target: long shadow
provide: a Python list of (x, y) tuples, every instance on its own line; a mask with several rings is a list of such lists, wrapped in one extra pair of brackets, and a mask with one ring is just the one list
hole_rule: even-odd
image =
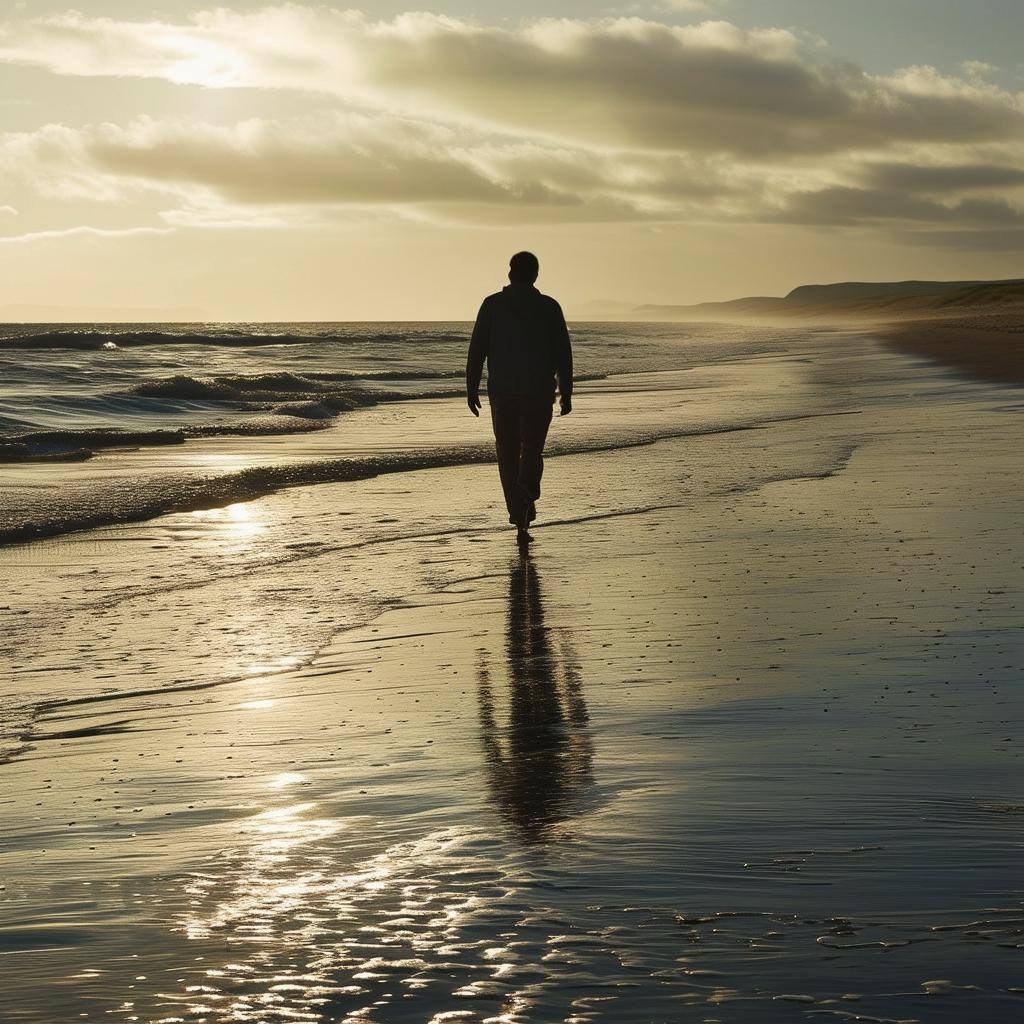
[(487, 779), (492, 799), (518, 839), (527, 844), (545, 843), (559, 824), (584, 807), (592, 787), (592, 743), (588, 730), (588, 714), (576, 655), (567, 629), (547, 626), (539, 575), (527, 550), (513, 560), (509, 578), (505, 665), (508, 679), (507, 726), (500, 725), (492, 673), (486, 659), (477, 668), (479, 713)]

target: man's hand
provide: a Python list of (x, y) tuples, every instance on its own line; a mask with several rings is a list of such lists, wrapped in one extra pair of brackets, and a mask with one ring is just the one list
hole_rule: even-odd
[(481, 407), (479, 396), (477, 392), (469, 392), (467, 395), (467, 401), (468, 407), (474, 416), (479, 416)]
[(572, 411), (572, 401), (570, 395), (562, 395), (560, 401), (560, 415), (563, 416), (570, 414)]

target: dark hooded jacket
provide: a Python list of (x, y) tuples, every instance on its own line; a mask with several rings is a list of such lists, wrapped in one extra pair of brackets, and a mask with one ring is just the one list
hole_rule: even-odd
[(528, 284), (511, 284), (484, 299), (475, 324), (469, 348), (466, 373), (468, 393), (478, 392), (485, 360), (488, 368), (488, 393), (494, 395), (523, 395), (554, 398), (556, 378), (559, 392), (564, 397), (571, 396), (573, 384), (572, 354), (569, 334), (561, 308), (557, 301)]

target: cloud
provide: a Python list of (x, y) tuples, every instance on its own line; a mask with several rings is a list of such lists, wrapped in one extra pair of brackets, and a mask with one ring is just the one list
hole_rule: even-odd
[(0, 236), (0, 244), (5, 245), (30, 243), (71, 238), (115, 238), (154, 235), (165, 235), (171, 233), (172, 228), (135, 227), (120, 229), (106, 229), (84, 225), (68, 228), (37, 231), (11, 236)]
[(945, 204), (904, 192), (846, 187), (833, 187), (790, 197), (784, 209), (769, 219), (790, 223), (829, 226), (851, 226), (885, 222), (918, 222), (939, 225), (958, 223), (971, 226), (1018, 227), (1024, 224), (1024, 212), (1001, 199), (965, 198), (954, 204)]
[(302, 90), (338, 97), (349, 103), (440, 121), (465, 122), (573, 144), (785, 158), (904, 143), (996, 140), (1024, 130), (1024, 110), (1020, 98), (982, 81), (945, 77), (930, 68), (908, 68), (889, 76), (872, 76), (853, 66), (807, 53), (795, 33), (775, 28), (743, 30), (722, 20), (678, 27), (636, 17), (589, 20), (541, 19), (513, 27), (493, 26), (425, 13), (404, 14), (388, 21), (373, 20), (358, 12), (290, 5), (252, 11), (210, 10), (177, 23), (92, 18), (76, 13), (4, 23), (0, 28), (0, 59), (43, 66), (60, 74), (150, 77), (213, 88), (245, 87)]
[(0, 205), (0, 216), (18, 216), (18, 210), (14, 207), (10, 205)]
[(334, 222), (346, 212), (384, 210), (398, 216), (477, 223), (615, 221), (780, 222), (810, 226), (913, 224), (944, 227), (953, 222), (1013, 225), (1018, 212), (999, 193), (1024, 184), (1024, 173), (1006, 165), (976, 163), (940, 165), (872, 161), (846, 169), (823, 164), (793, 171), (788, 165), (743, 165), (718, 155), (598, 150), (539, 142), (397, 118), (326, 112), (286, 122), (255, 118), (228, 126), (142, 117), (124, 125), (103, 124), (79, 129), (50, 125), (33, 132), (0, 135), (0, 172), (7, 179), (53, 197), (117, 204), (146, 199), (163, 204), (160, 220), (175, 227), (303, 227)]
[[(657, 11), (675, 13), (708, 13), (714, 5), (710, 0), (656, 0), (648, 6)], [(635, 3), (633, 10), (641, 10), (644, 5)]]
[(966, 252), (1000, 253), (1005, 252), (1024, 252), (1024, 228), (988, 230), (964, 230), (917, 232), (898, 237), (906, 243)]
[(287, 208), (305, 208), (297, 220), (306, 225), (337, 207), (413, 208), (463, 220), (498, 222), (533, 217), (549, 220), (671, 219), (708, 212), (715, 202), (735, 203), (740, 195), (757, 196), (760, 186), (723, 161), (677, 155), (603, 152), (524, 141), (416, 121), (334, 112), (284, 122), (255, 118), (230, 126), (140, 118), (124, 126), (105, 124), (79, 129), (50, 125), (34, 132), (0, 135), (0, 169), (6, 177), (54, 197), (119, 203), (142, 194), (170, 197), (179, 205), (162, 216), (174, 224), (280, 226), (295, 218)]
[(917, 193), (936, 193), (959, 192), (971, 190), (1009, 188), (1024, 185), (1024, 167), (995, 164), (937, 164), (925, 165), (914, 163), (883, 162), (869, 165), (864, 172), (865, 182), (875, 187)]
[(960, 68), (968, 78), (977, 79), (981, 79), (998, 72), (1000, 68), (990, 63), (977, 60), (965, 60), (960, 63)]
[(946, 216), (946, 208), (932, 201), (896, 192), (838, 186), (795, 195), (789, 199), (784, 209), (771, 218), (788, 223), (825, 226), (852, 225), (885, 220), (914, 221), (933, 221)]
[(857, 225), (917, 235), (1016, 232), (1024, 195), (1024, 99), (988, 82), (981, 62), (964, 62), (962, 79), (919, 66), (874, 76), (779, 28), (745, 30), (720, 19), (677, 26), (639, 17), (539, 19), (500, 27), (420, 12), (377, 21), (357, 12), (292, 4), (247, 11), (215, 8), (176, 22), (119, 20), (76, 14), (0, 21), (0, 60), (43, 67), (59, 75), (152, 78), (203, 88), (301, 91), (315, 96), (320, 113), (285, 121), (256, 116), (229, 126), (139, 117), (125, 124), (55, 125), (0, 136), (0, 175), (42, 195), (103, 203), (146, 202), (166, 226), (275, 227), (329, 223), (353, 212), (481, 223), (628, 220), (775, 222), (828, 227)]
[(108, 125), (81, 139), (90, 159), (100, 170), (143, 181), (205, 186), (235, 203), (302, 203), (363, 202), (409, 203), (453, 200), (502, 202), (514, 197), (517, 187), (545, 199), (545, 190), (537, 183), (497, 182), (480, 171), (465, 154), (456, 152), (447, 133), (413, 122), (390, 122), (350, 117), (292, 126), (256, 119), (228, 128), (192, 123), (138, 121), (127, 130)]

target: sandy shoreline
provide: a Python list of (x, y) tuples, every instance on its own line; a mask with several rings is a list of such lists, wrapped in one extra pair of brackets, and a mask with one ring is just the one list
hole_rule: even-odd
[(983, 379), (1011, 383), (1024, 383), (1024, 316), (1018, 313), (1006, 312), (903, 322), (888, 326), (885, 334), (890, 344), (899, 351), (927, 358), (965, 374)]
[[(499, 517), (493, 466), (459, 466), (282, 492), (222, 511), (171, 516), (0, 552), (25, 643), (4, 652), (20, 694), (64, 694), (32, 719), (4, 775), (3, 1014), (11, 1020), (270, 1021), (794, 1021), (808, 1012), (938, 1022), (1018, 1019), (1020, 744), (1014, 674), (1019, 663), (1022, 589), (1015, 486), (1021, 430), (1002, 390), (957, 381), (869, 346), (848, 357), (825, 352), (780, 363), (807, 414), (752, 429), (552, 459), (532, 554), (520, 557)], [(890, 405), (887, 391), (919, 400)]]

